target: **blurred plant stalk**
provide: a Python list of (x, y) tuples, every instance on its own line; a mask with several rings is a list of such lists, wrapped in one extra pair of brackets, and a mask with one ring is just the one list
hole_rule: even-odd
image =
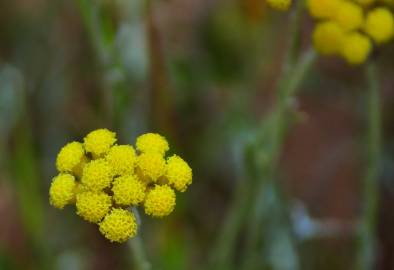
[[(125, 91), (125, 86), (127, 82), (126, 78), (122, 77), (120, 81), (112, 80), (110, 76), (117, 67), (117, 62), (113, 52), (114, 47), (112, 43), (106, 45), (104, 31), (100, 16), (100, 2), (85, 0), (78, 0), (79, 6), (83, 21), (90, 37), (92, 48), (93, 46), (100, 67), (103, 71), (103, 83), (104, 87), (101, 91), (103, 102), (103, 112), (109, 125), (119, 125), (120, 120), (117, 116), (122, 114), (115, 111), (120, 109), (115, 105), (115, 90), (120, 87), (122, 91)], [(148, 270), (152, 267), (147, 259), (143, 242), (140, 236), (138, 235), (128, 241), (128, 246), (133, 258), (134, 269), (141, 270)], [(143, 10), (145, 16), (149, 15), (150, 7), (150, 1), (146, 1)], [(140, 217), (137, 209), (133, 208), (133, 211), (139, 223), (140, 223)], [(121, 65), (120, 69), (125, 69)], [(126, 70), (122, 70), (125, 74)]]
[[(277, 180), (279, 160), (289, 125), (293, 116), (292, 103), (296, 91), (302, 83), (305, 76), (317, 58), (315, 53), (311, 48), (298, 57), (302, 13), (304, 9), (304, 1), (300, 0), (296, 5), (290, 24), (290, 38), (285, 59), (282, 66), (282, 71), (277, 88), (277, 94), (276, 107), (269, 117), (263, 120), (258, 129), (253, 143), (245, 149), (245, 181), (240, 181), (235, 196), (234, 203), (223, 226), (216, 245), (212, 253), (211, 269), (230, 269), (234, 268), (233, 256), (235, 252), (237, 238), (242, 226), (246, 226), (244, 232), (246, 240), (241, 259), (241, 269), (261, 269), (265, 267), (272, 269), (288, 269), (294, 270), (299, 268), (298, 257), (295, 251), (295, 245), (292, 232), (287, 204)], [(282, 239), (286, 246), (282, 247), (276, 245), (278, 238)], [(284, 250), (288, 252), (279, 258), (273, 254)], [(263, 260), (268, 260), (263, 266)], [(264, 254), (269, 255), (265, 259)]]
[(367, 83), (367, 93), (366, 97), (367, 121), (366, 146), (366, 167), (365, 176), (363, 182), (363, 191), (364, 205), (363, 216), (361, 220), (359, 235), (359, 248), (358, 252), (357, 265), (356, 269), (363, 270), (375, 269), (376, 259), (376, 230), (378, 215), (379, 193), (379, 182), (381, 171), (381, 129), (380, 92), (379, 81), (376, 63), (372, 61), (366, 65), (365, 72)]
[[(27, 233), (27, 245), (34, 253), (36, 259), (34, 265), (37, 269), (51, 269), (51, 261), (48, 248), (45, 241), (46, 235), (45, 208), (42, 193), (42, 182), (38, 161), (38, 153), (35, 147), (34, 134), (32, 121), (30, 113), (31, 105), (22, 74), (15, 68), (0, 66), (0, 90), (17, 95), (14, 99), (9, 99), (16, 108), (14, 112), (15, 118), (10, 117), (8, 120), (13, 121), (7, 129), (7, 133), (2, 130), (3, 136), (0, 141), (2, 151), (4, 150), (10, 146), (10, 151), (3, 151), (1, 161), (5, 163), (5, 167), (0, 169), (8, 169), (14, 186), (18, 203), (16, 206), (20, 211), (23, 225)], [(13, 136), (14, 142), (9, 146), (5, 145), (6, 141)], [(5, 120), (2, 124), (4, 129), (6, 123)]]

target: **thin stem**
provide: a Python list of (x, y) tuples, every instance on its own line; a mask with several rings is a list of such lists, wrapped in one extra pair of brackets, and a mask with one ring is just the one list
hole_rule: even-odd
[[(260, 241), (261, 228), (264, 216), (262, 208), (266, 200), (265, 196), (268, 190), (273, 193), (274, 199), (276, 203), (275, 209), (280, 212), (278, 215), (279, 219), (282, 219), (282, 225), (287, 225), (287, 207), (281, 192), (281, 188), (275, 180), (277, 173), (278, 161), (284, 142), (290, 114), (289, 109), (290, 100), (295, 91), (301, 84), (305, 76), (316, 59), (316, 53), (312, 50), (308, 50), (300, 59), (294, 68), (294, 72), (287, 78), (289, 82), (282, 90), (287, 95), (283, 95), (281, 101), (279, 101), (276, 109), (273, 113), (273, 121), (275, 121), (274, 131), (271, 139), (274, 143), (269, 151), (271, 159), (267, 165), (267, 161), (259, 160), (254, 161), (259, 165), (260, 172), (257, 187), (254, 188), (255, 191), (252, 205), (254, 209), (250, 217), (248, 224), (246, 245), (244, 255), (250, 254), (249, 259), (244, 262), (243, 269), (255, 268), (255, 263), (254, 259), (261, 256), (255, 252)], [(256, 151), (266, 151), (266, 149), (256, 149)], [(260, 155), (256, 155), (257, 160)]]
[(377, 217), (378, 213), (377, 213), (379, 201), (379, 185), (380, 167), (381, 145), (381, 123), (380, 100), (379, 86), (377, 70), (375, 63), (371, 62), (366, 66), (366, 75), (368, 87), (367, 98), (367, 113), (368, 126), (367, 135), (367, 163), (366, 172), (363, 184), (364, 186), (364, 195), (365, 207), (361, 225), (360, 238), (360, 247), (357, 264), (357, 269), (363, 270), (372, 269), (375, 262), (375, 240)]
[(147, 261), (143, 243), (140, 237), (137, 234), (137, 236), (128, 241), (128, 245), (131, 251), (132, 251), (134, 264), (136, 270), (147, 270), (151, 269), (151, 264)]
[[(128, 241), (128, 246), (132, 252), (134, 265), (136, 270), (150, 270), (151, 266), (148, 260), (147, 259), (143, 242), (140, 236), (138, 235)], [(132, 211), (136, 217), (139, 228), (141, 224), (138, 210), (134, 207), (133, 206)]]
[[(278, 86), (278, 102), (277, 107), (274, 113), (277, 117), (277, 121), (275, 131), (273, 135), (274, 147), (278, 151), (272, 151), (273, 160), (277, 160), (277, 156), (283, 142), (283, 135), (287, 121), (285, 117), (289, 105), (290, 95), (294, 93), (296, 88), (300, 85), (305, 74), (314, 61), (315, 57), (314, 52), (310, 51), (302, 57), (301, 61), (296, 65), (298, 54), (301, 18), (304, 5), (304, 0), (299, 0), (291, 19), (290, 26), (291, 24), (289, 46), (285, 58), (281, 75)], [(248, 182), (242, 180), (237, 189), (235, 200), (221, 231), (217, 243), (212, 252), (213, 260), (212, 269), (231, 269), (231, 254), (233, 251), (238, 233), (247, 214), (247, 209), (252, 208), (251, 204), (255, 198), (253, 198), (253, 194), (256, 187), (254, 181), (256, 169), (251, 166), (248, 173)], [(253, 160), (249, 160), (254, 154), (245, 157), (246, 163), (250, 162), (254, 164), (259, 161)], [(254, 229), (258, 230), (258, 226)]]

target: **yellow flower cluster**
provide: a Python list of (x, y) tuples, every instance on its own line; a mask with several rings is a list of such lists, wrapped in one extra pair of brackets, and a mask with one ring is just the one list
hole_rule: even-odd
[(374, 47), (391, 40), (394, 35), (394, 17), (392, 11), (386, 6), (391, 0), (325, 0), (308, 0), (307, 5), (310, 15), (316, 19), (319, 20), (313, 31), (313, 42), (315, 47), (318, 52), (324, 55), (338, 55), (343, 57), (349, 64), (356, 65), (364, 63), (368, 58)]
[(108, 239), (113, 242), (123, 242), (137, 234), (136, 216), (127, 208), (134, 206), (142, 206), (146, 214), (155, 217), (163, 217), (168, 215), (173, 211), (176, 201), (175, 190), (183, 193), (192, 182), (192, 171), (188, 164), (180, 157), (176, 155), (166, 158), (165, 154), (170, 149), (167, 140), (159, 134), (149, 133), (139, 136), (136, 141), (136, 151), (132, 145), (117, 145), (116, 134), (106, 129), (99, 129), (91, 132), (84, 138), (83, 143), (73, 142), (66, 144), (57, 155), (56, 166), (59, 174), (53, 178), (49, 191), (49, 198), (50, 204), (62, 210), (66, 205), (75, 204), (77, 215), (89, 222), (98, 224), (100, 232)]

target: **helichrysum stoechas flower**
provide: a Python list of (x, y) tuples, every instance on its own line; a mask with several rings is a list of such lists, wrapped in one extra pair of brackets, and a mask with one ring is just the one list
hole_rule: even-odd
[(137, 231), (137, 226), (136, 219), (133, 213), (123, 209), (113, 209), (109, 214), (105, 216), (104, 220), (99, 224), (99, 229), (102, 234), (108, 239), (112, 242), (117, 242), (121, 243), (132, 237), (136, 235)]
[(152, 181), (155, 182), (157, 181), (159, 177), (163, 176), (165, 173), (166, 167), (165, 160), (161, 154), (155, 153), (141, 153), (137, 158), (137, 166), (143, 176), (143, 177), (148, 178), (148, 181)]
[(112, 204), (111, 197), (107, 194), (103, 192), (98, 192), (88, 191), (80, 193), (76, 196), (76, 204), (77, 214), (87, 221), (94, 223), (99, 222), (109, 211)]
[(136, 141), (136, 146), (139, 151), (143, 153), (157, 153), (162, 155), (166, 154), (164, 153), (169, 150), (169, 146), (167, 140), (162, 136), (158, 134), (154, 133), (147, 133), (138, 137)]
[(312, 17), (320, 19), (329, 19), (334, 17), (338, 9), (339, 5), (342, 1), (343, 0), (307, 0), (307, 7)]
[(313, 40), (314, 46), (319, 53), (326, 55), (330, 55), (339, 53), (341, 51), (343, 40), (345, 36), (345, 32), (342, 27), (339, 26), (336, 22), (330, 21), (326, 21), (320, 23), (316, 25), (313, 34)]
[(342, 50), (342, 54), (348, 63), (356, 65), (359, 64), (364, 63), (367, 59), (372, 49), (372, 44), (369, 38), (366, 36), (357, 32), (355, 32), (347, 35), (344, 40)]
[(99, 191), (110, 186), (112, 180), (113, 174), (112, 168), (109, 164), (105, 159), (96, 159), (98, 160), (93, 160), (86, 164), (83, 170), (81, 182), (90, 189), (95, 191)]
[(134, 148), (130, 145), (114, 145), (110, 150), (106, 156), (106, 159), (111, 167), (113, 171), (113, 175), (121, 175), (132, 174), (134, 171), (134, 165), (136, 157), (135, 156), (135, 152)]
[(292, 2), (291, 0), (266, 0), (269, 5), (270, 6), (275, 9), (280, 10), (288, 10)]
[(188, 164), (180, 156), (173, 155), (166, 160), (165, 154), (170, 149), (167, 140), (159, 134), (149, 133), (142, 135), (137, 139), (137, 153), (131, 145), (115, 145), (116, 139), (116, 134), (106, 129), (99, 129), (88, 134), (84, 139), (84, 143), (72, 142), (63, 147), (57, 158), (56, 165), (61, 173), (53, 179), (49, 192), (50, 203), (55, 207), (62, 209), (68, 204), (75, 204), (77, 214), (85, 220), (99, 225), (99, 231), (108, 239), (113, 242), (123, 242), (137, 234), (137, 225), (135, 215), (126, 207), (143, 205), (146, 213), (154, 217), (163, 217), (171, 213), (175, 207), (176, 195), (171, 186), (178, 191), (184, 192), (192, 181), (192, 171)]
[(364, 20), (363, 15), (363, 11), (362, 7), (353, 2), (347, 1), (341, 1), (339, 4), (338, 8), (334, 16), (335, 21), (342, 27), (347, 30), (353, 30), (361, 28), (363, 24)]
[(60, 174), (54, 178), (51, 184), (49, 192), (50, 200), (50, 204), (57, 208), (62, 209), (68, 204), (69, 204), (73, 201), (75, 197), (75, 193), (76, 183), (74, 176), (67, 174)]
[(381, 8), (376, 8), (369, 12), (367, 15), (365, 23), (365, 31), (375, 42), (380, 43), (387, 42), (393, 37), (394, 33), (394, 20), (392, 12), (387, 8), (379, 7)]
[(116, 204), (127, 206), (133, 205), (137, 205), (143, 201), (145, 197), (145, 193), (146, 187), (140, 180), (136, 179), (136, 177), (132, 175), (121, 176), (116, 178), (113, 183), (112, 189), (113, 193), (113, 198)]
[(183, 193), (192, 182), (192, 170), (186, 162), (180, 157), (176, 155), (174, 155), (167, 159), (166, 178), (167, 178), (170, 185), (171, 185), (177, 190)]
[(82, 160), (84, 156), (84, 149), (81, 143), (77, 142), (73, 142), (66, 144), (60, 151), (57, 157), (56, 162), (56, 166), (59, 172), (71, 172), (79, 165)]
[(110, 131), (107, 129), (99, 129), (89, 133), (84, 139), (84, 146), (86, 151), (90, 153), (95, 157), (99, 157), (105, 154), (109, 151), (111, 147), (116, 141), (116, 137), (115, 133)]
[(175, 193), (173, 189), (167, 185), (159, 186), (161, 185), (156, 185), (147, 193), (144, 204), (145, 213), (154, 217), (163, 217), (169, 215), (173, 210), (175, 206)]

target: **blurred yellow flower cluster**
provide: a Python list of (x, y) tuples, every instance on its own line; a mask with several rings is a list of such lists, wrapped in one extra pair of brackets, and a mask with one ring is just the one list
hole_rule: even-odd
[(98, 224), (100, 232), (108, 239), (113, 242), (123, 242), (137, 234), (136, 216), (127, 208), (134, 206), (142, 206), (146, 214), (155, 217), (163, 217), (169, 215), (174, 210), (176, 198), (175, 190), (184, 192), (192, 182), (192, 171), (188, 164), (180, 156), (172, 155), (166, 159), (165, 155), (169, 148), (167, 140), (159, 134), (149, 133), (138, 136), (136, 143), (136, 151), (132, 145), (117, 145), (116, 134), (106, 129), (99, 129), (89, 133), (82, 142), (73, 142), (66, 144), (59, 152), (56, 161), (56, 166), (59, 173), (52, 181), (49, 191), (50, 204), (57, 208), (61, 209), (70, 204), (75, 204), (77, 214), (86, 221)]
[(394, 1), (388, 0), (307, 0), (307, 5), (310, 15), (316, 19), (319, 20), (314, 29), (313, 36), (313, 42), (315, 47), (318, 52), (324, 55), (338, 55), (342, 57), (349, 63), (355, 65), (364, 63), (368, 58), (373, 49), (374, 45), (378, 46), (391, 40), (394, 35), (394, 19), (393, 14), (388, 5), (392, 4)]

